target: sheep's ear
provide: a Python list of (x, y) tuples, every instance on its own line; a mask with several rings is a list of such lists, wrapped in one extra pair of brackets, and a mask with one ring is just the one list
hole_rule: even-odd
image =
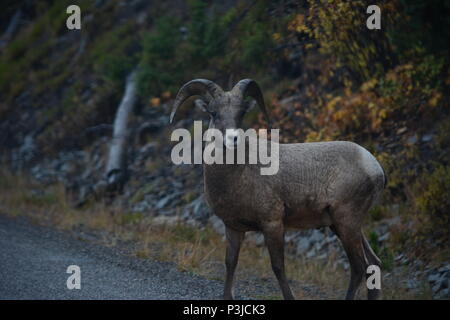
[(201, 99), (196, 99), (194, 102), (195, 107), (204, 112), (208, 112), (207, 107), (207, 102)]
[(247, 113), (253, 110), (257, 105), (257, 101), (250, 97), (246, 97), (244, 100), (245, 106), (245, 112)]
[(218, 96), (223, 94), (222, 88), (213, 82), (209, 80), (205, 79), (196, 79), (190, 81), (182, 86), (177, 95), (173, 104), (172, 111), (170, 115), (169, 122), (172, 123), (176, 112), (179, 106), (183, 104), (186, 100), (193, 96), (202, 96), (206, 93), (208, 93), (214, 98), (218, 97)]
[(257, 103), (264, 115), (268, 124), (269, 130), (271, 127), (271, 122), (265, 106), (264, 99), (263, 95), (259, 86), (254, 80), (250, 79), (241, 80), (233, 87), (232, 92), (240, 96), (243, 100), (248, 96), (254, 99)]

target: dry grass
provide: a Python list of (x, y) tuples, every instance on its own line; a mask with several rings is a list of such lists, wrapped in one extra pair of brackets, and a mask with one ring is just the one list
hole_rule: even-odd
[[(183, 224), (163, 225), (140, 213), (127, 213), (100, 203), (92, 203), (84, 209), (76, 210), (69, 203), (63, 186), (59, 184), (44, 187), (24, 177), (15, 175), (2, 171), (0, 175), (0, 214), (16, 216), (25, 215), (37, 223), (51, 225), (64, 230), (76, 230), (81, 227), (92, 232), (101, 232), (108, 235), (105, 244), (113, 246), (119, 241), (131, 244), (134, 256), (175, 262), (179, 270), (193, 272), (212, 279), (223, 280), (223, 260), (225, 245), (223, 238), (209, 227), (195, 228)], [(288, 276), (291, 280), (294, 293), (298, 299), (339, 299), (344, 296), (349, 274), (336, 263), (337, 257), (332, 254), (323, 260), (310, 259), (288, 256), (286, 262)], [(269, 293), (252, 292), (254, 298), (267, 299), (280, 299), (281, 297), (271, 270), (269, 257), (265, 247), (259, 247), (246, 240), (241, 251), (237, 276), (237, 282), (244, 282), (246, 287), (262, 282), (271, 282)], [(418, 293), (403, 289), (401, 282), (409, 270), (397, 271), (397, 275), (384, 277), (383, 294), (384, 299), (427, 299), (432, 296), (426, 282)], [(360, 290), (359, 298), (365, 298), (365, 290)]]

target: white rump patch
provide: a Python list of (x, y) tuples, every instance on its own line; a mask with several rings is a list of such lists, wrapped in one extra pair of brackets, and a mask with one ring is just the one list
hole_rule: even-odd
[(384, 176), (384, 172), (381, 166), (374, 156), (367, 150), (361, 146), (359, 146), (360, 150), (361, 160), (364, 168), (369, 176), (374, 177), (380, 175)]

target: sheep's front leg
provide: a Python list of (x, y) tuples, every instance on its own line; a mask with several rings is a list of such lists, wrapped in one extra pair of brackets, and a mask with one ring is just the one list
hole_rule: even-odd
[(237, 265), (240, 247), (246, 233), (238, 231), (226, 227), (226, 238), (227, 242), (225, 263), (226, 267), (226, 277), (224, 289), (224, 299), (229, 300), (233, 300), (233, 283), (235, 270)]
[(284, 253), (284, 228), (282, 224), (277, 224), (275, 225), (271, 225), (264, 228), (263, 232), (265, 239), (266, 244), (270, 255), (272, 268), (273, 271), (276, 276), (280, 286), (284, 299), (289, 300), (295, 300), (290, 288), (285, 274)]

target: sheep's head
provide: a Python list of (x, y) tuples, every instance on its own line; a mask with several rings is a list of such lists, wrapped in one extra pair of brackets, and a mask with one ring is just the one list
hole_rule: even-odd
[(181, 105), (188, 99), (193, 96), (200, 96), (202, 109), (210, 115), (211, 119), (210, 128), (215, 128), (221, 131), (224, 137), (224, 143), (229, 147), (238, 145), (238, 133), (236, 129), (241, 128), (242, 121), (249, 107), (249, 102), (245, 99), (249, 97), (254, 99), (264, 114), (270, 127), (269, 118), (266, 109), (262, 93), (257, 83), (250, 79), (244, 79), (238, 82), (230, 91), (226, 92), (219, 86), (210, 80), (202, 79), (197, 79), (187, 82), (179, 91), (175, 99), (170, 119), (171, 124), (177, 109)]

